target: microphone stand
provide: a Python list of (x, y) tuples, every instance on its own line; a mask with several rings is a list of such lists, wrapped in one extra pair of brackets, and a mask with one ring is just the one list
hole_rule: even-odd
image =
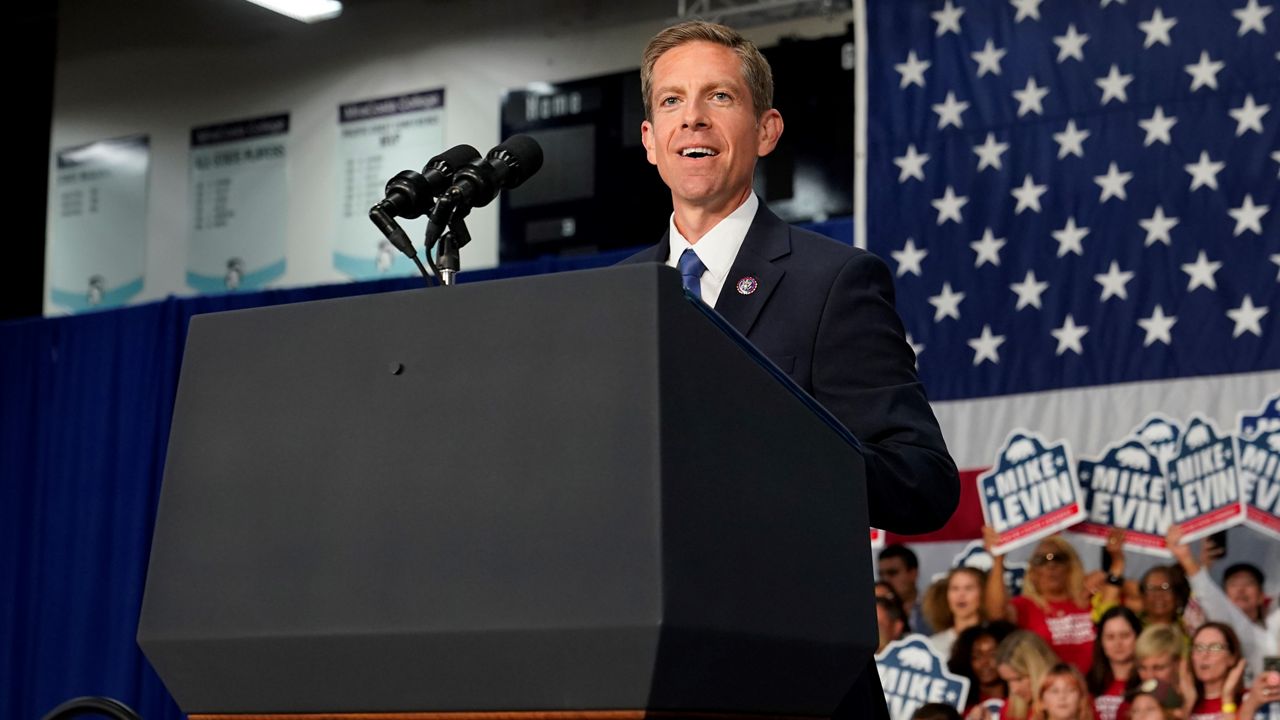
[(464, 206), (457, 210), (448, 222), (448, 229), (440, 239), (437, 247), (436, 260), (442, 284), (446, 286), (453, 286), (456, 281), (456, 276), (460, 269), (460, 249), (470, 242), (471, 237), (465, 223), (465, 218), (468, 213), (469, 209)]

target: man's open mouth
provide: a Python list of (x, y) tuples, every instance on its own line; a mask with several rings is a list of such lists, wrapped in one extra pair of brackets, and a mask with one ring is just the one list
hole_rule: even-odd
[(712, 157), (718, 155), (718, 151), (707, 147), (691, 147), (683, 149), (680, 153), (682, 157), (693, 158), (699, 158)]

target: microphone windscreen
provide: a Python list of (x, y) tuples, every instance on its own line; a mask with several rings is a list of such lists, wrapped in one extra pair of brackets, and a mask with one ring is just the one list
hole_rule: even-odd
[(490, 152), (489, 159), (500, 160), (510, 167), (510, 171), (502, 180), (502, 185), (507, 188), (515, 188), (537, 172), (543, 164), (543, 151), (538, 142), (528, 135), (516, 135), (509, 138)]
[(452, 174), (458, 167), (481, 157), (480, 153), (472, 146), (465, 144), (460, 144), (441, 153), (428, 161), (427, 167), (440, 169), (447, 174)]

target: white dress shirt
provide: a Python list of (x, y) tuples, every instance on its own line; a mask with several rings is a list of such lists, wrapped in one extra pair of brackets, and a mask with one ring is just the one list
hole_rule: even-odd
[(685, 249), (693, 247), (699, 258), (707, 269), (702, 275), (700, 284), (701, 298), (705, 304), (714, 307), (759, 206), (759, 201), (754, 193), (750, 193), (745, 201), (734, 211), (718, 223), (695, 243), (691, 245), (680, 233), (676, 227), (673, 213), (669, 221), (669, 244), (670, 250), (666, 265), (675, 268)]

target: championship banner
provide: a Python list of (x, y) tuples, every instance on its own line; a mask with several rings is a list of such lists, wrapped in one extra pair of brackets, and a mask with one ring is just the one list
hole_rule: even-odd
[[(954, 556), (951, 568), (968, 567), (979, 569), (985, 573), (989, 573), (994, 564), (991, 554), (986, 551), (982, 540), (971, 541), (958, 555)], [(1028, 567), (1027, 562), (1011, 562), (1006, 559), (1004, 566), (1004, 584), (1011, 596), (1021, 595)]]
[(45, 282), (49, 290), (50, 306), (72, 312), (121, 306), (143, 290), (146, 246), (147, 187), (150, 150), (147, 135), (119, 139), (105, 140), (58, 151), (55, 156), (50, 242)]
[(1220, 437), (1212, 423), (1197, 415), (1189, 423), (1176, 453), (1166, 466), (1171, 508), (1171, 522), (1179, 525), (1184, 534), (1184, 541), (1189, 542), (1241, 523), (1245, 516), (1245, 507), (1240, 490), (1233, 436)]
[(969, 679), (949, 672), (944, 660), (922, 634), (913, 634), (890, 643), (875, 658), (890, 717), (894, 720), (908, 720), (920, 706), (929, 703), (944, 703), (955, 707), (959, 711), (963, 710), (969, 688)]
[(1075, 524), (1085, 517), (1082, 493), (1076, 480), (1068, 446), (1065, 441), (1049, 447), (1039, 436), (1023, 430), (1014, 430), (1007, 439), (993, 467), (976, 479), (985, 523), (996, 530), (999, 540), (993, 552), (1003, 555), (1013, 549), (1030, 544)]
[[(333, 268), (354, 280), (393, 276), (417, 275), (418, 271), (410, 259), (392, 246), (369, 220), (369, 209), (386, 197), (385, 186), (389, 179), (402, 170), (420, 171), (430, 158), (444, 150), (444, 88), (342, 104), (338, 113), (339, 124), (335, 234), (333, 240)], [(420, 245), (426, 231), (426, 217), (410, 220), (401, 218), (397, 221), (416, 245)]]
[(1126, 548), (1162, 557), (1170, 557), (1165, 540), (1170, 520), (1167, 483), (1160, 460), (1155, 451), (1136, 438), (1108, 448), (1100, 460), (1081, 459), (1077, 467), (1077, 476), (1082, 489), (1087, 516), (1084, 522), (1071, 529), (1090, 543), (1104, 545), (1112, 528), (1123, 529)]
[(261, 289), (284, 274), (286, 219), (289, 209), (286, 163), (290, 119), (288, 113), (193, 128), (190, 140), (190, 221), (186, 277), (187, 286), (200, 293)]

